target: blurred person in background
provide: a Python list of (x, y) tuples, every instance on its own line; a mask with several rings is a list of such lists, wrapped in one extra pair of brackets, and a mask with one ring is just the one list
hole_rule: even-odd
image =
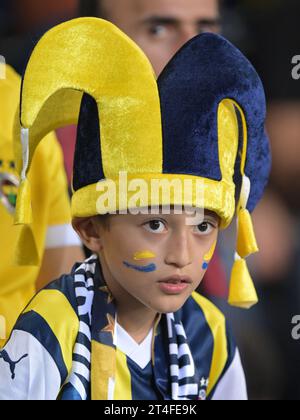
[(178, 50), (188, 41), (200, 33), (205, 32), (210, 32), (219, 33), (221, 28), (219, 0), (107, 0), (96, 0), (87, 4), (82, 0), (82, 14), (101, 17), (112, 22), (122, 30), (141, 47), (150, 60), (157, 75), (159, 75), (165, 66)]
[[(41, 2), (34, 0), (1, 0), (0, 5), (0, 53), (6, 57), (6, 61), (20, 74), (23, 74), (30, 54), (35, 44), (44, 33), (53, 26), (63, 21), (76, 17), (78, 14), (78, 0), (44, 0)], [(72, 176), (73, 154), (73, 145), (75, 137), (75, 129), (71, 126), (58, 131), (57, 135), (59, 140), (67, 136), (71, 138), (71, 141), (61, 141), (61, 145), (63, 150), (66, 170), (69, 185), (70, 187)]]
[[(53, 26), (63, 21), (76, 17), (78, 14), (78, 6), (79, 0), (45, 0), (41, 2), (34, 0), (5, 0), (0, 3), (0, 23), (5, 23), (0, 25), (0, 53), (6, 57), (6, 61), (22, 76), (30, 54), (35, 44), (44, 33)], [(70, 142), (61, 141), (61, 145), (63, 150), (66, 170), (69, 185), (71, 184), (73, 159), (73, 147), (75, 132), (74, 127), (68, 127), (57, 132), (59, 141), (67, 135), (72, 139)]]
[(46, 142), (40, 145), (33, 160), (32, 170), (29, 175), (32, 191), (33, 210), (36, 222), (32, 226), (32, 231), (41, 261), (20, 262), (20, 265), (16, 265), (15, 256), (18, 241), (21, 231), (18, 226), (13, 226), (15, 209), (19, 183), (13, 151), (13, 144), (12, 131), (14, 119), (19, 103), (21, 80), (11, 67), (0, 62), (1, 72), (6, 77), (0, 80), (0, 315), (1, 319), (0, 336), (0, 348), (2, 347), (19, 315), (37, 291), (62, 273), (69, 271), (74, 263), (82, 258), (82, 253), (79, 239), (71, 227), (70, 205), (67, 192), (67, 184), (63, 166), (63, 156), (59, 145), (54, 135), (50, 133)]

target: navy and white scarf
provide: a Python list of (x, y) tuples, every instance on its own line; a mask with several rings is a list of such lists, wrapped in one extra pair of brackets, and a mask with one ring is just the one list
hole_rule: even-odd
[[(76, 391), (77, 399), (85, 400), (90, 399), (91, 379), (91, 341), (92, 319), (92, 311), (95, 289), (95, 277), (96, 267), (99, 262), (97, 255), (93, 255), (75, 270), (74, 276), (75, 284), (75, 290), (79, 320), (79, 331), (73, 353), (73, 361), (71, 373), (62, 391), (62, 399), (67, 399), (73, 395), (71, 390)], [(168, 327), (170, 374), (171, 391), (170, 400), (177, 400), (202, 399), (203, 393), (201, 394), (199, 382), (197, 378), (194, 361), (189, 347), (185, 331), (181, 321), (178, 319), (177, 314), (166, 314), (166, 318)]]

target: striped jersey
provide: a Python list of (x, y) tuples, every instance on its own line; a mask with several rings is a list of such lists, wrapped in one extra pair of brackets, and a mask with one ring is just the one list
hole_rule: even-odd
[[(80, 383), (87, 383), (91, 370), (91, 386), (100, 392), (90, 392), (87, 399), (138, 400), (171, 400), (170, 362), (167, 318), (163, 314), (142, 344), (137, 344), (118, 323), (107, 323), (107, 329), (113, 328), (116, 339), (116, 368), (113, 387), (104, 392), (102, 373), (109, 371), (114, 350), (98, 339), (98, 334), (92, 334), (92, 354), (91, 365), (85, 363), (84, 352), (88, 346), (89, 332), (80, 327), (81, 322), (76, 299), (74, 281), (75, 266), (70, 275), (63, 276), (36, 295), (19, 318), (8, 342), (0, 354), (0, 400), (32, 400), (83, 399), (78, 395), (65, 388), (75, 363), (82, 365)], [(192, 357), (200, 390), (199, 399), (222, 400), (247, 400), (246, 384), (239, 353), (223, 315), (213, 304), (195, 292), (175, 315), (183, 327)], [(101, 324), (101, 305), (96, 292), (93, 302), (93, 325), (96, 331)], [(73, 352), (80, 329), (81, 336), (79, 341), (82, 348), (82, 356), (77, 356), (79, 360), (74, 360)], [(106, 394), (106, 398), (94, 397)], [(99, 274), (99, 268), (96, 274), (96, 281)]]

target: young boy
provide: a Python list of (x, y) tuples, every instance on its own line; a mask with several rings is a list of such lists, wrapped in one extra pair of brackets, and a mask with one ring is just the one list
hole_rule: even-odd
[(60, 125), (74, 122), (82, 98), (74, 166), (72, 210), (74, 228), (94, 255), (39, 293), (27, 307), (19, 319), (7, 344), (0, 354), (0, 399), (122, 399), (126, 400), (247, 399), (246, 387), (239, 354), (222, 314), (209, 302), (195, 292), (214, 253), (219, 229), (229, 226), (237, 206), (238, 228), (237, 252), (231, 281), (230, 302), (245, 307), (253, 306), (257, 298), (244, 258), (257, 250), (250, 214), (261, 197), (267, 180), (270, 163), (268, 142), (264, 132), (265, 98), (260, 80), (252, 66), (239, 51), (223, 38), (212, 34), (204, 34), (187, 43), (168, 65), (157, 83), (148, 60), (135, 44), (113, 25), (100, 19), (86, 18), (64, 23), (48, 32), (34, 49), (24, 77), (21, 99), (22, 150), (16, 143), (17, 159), (23, 175), (18, 201), (17, 221), (27, 226), (30, 213), (30, 194), (26, 172), (35, 148), (42, 134)]

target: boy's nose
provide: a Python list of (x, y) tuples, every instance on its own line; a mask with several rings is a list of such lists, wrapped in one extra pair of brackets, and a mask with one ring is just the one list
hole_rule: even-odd
[(176, 234), (171, 237), (169, 242), (165, 260), (166, 264), (175, 266), (179, 268), (182, 268), (192, 263), (190, 245), (190, 241), (187, 234)]

